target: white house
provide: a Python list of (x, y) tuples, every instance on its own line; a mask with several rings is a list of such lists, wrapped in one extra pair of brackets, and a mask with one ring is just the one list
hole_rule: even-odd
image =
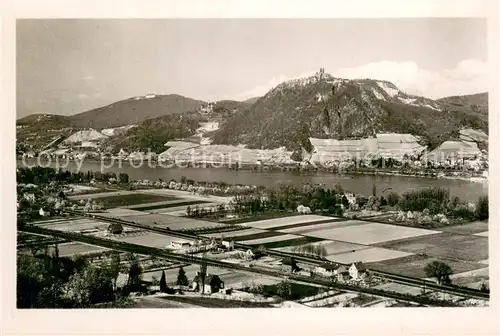
[(43, 208), (40, 208), (39, 213), (39, 215), (43, 217), (47, 217), (51, 215), (50, 214), (48, 211), (44, 211)]
[(234, 248), (234, 241), (222, 241), (222, 245), (228, 249), (229, 250), (233, 250)]
[(191, 244), (189, 242), (185, 241), (172, 241), (171, 243), (171, 247), (176, 248), (187, 248), (191, 246)]
[(366, 266), (361, 262), (354, 262), (349, 268), (349, 274), (353, 280), (361, 280), (365, 279), (366, 275)]

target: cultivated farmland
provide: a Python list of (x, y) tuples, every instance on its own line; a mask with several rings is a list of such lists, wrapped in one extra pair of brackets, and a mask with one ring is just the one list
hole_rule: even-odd
[(436, 231), (398, 226), (386, 224), (372, 223), (365, 223), (367, 224), (334, 229), (325, 229), (307, 233), (308, 236), (316, 237), (325, 239), (336, 240), (368, 245), (392, 240), (424, 235), (435, 233)]
[(393, 250), (375, 247), (369, 247), (371, 248), (361, 249), (353, 252), (349, 252), (332, 255), (327, 256), (327, 259), (340, 263), (348, 264), (359, 261), (366, 263), (370, 262), (374, 262), (397, 258), (403, 257), (411, 255), (411, 253), (404, 252)]
[(96, 201), (103, 203), (104, 207), (109, 208), (113, 208), (122, 206), (126, 206), (156, 202), (172, 200), (176, 198), (169, 196), (164, 196), (151, 194), (139, 193), (131, 193), (133, 194), (117, 195), (110, 196), (104, 197), (96, 197), (92, 199)]
[(379, 244), (382, 247), (413, 253), (424, 253), (432, 257), (477, 262), (488, 258), (488, 238), (479, 236), (455, 234), (450, 232), (445, 232), (426, 236), (417, 237)]
[(261, 229), (279, 228), (281, 226), (287, 226), (292, 224), (296, 224), (312, 222), (328, 220), (330, 219), (333, 220), (337, 218), (332, 217), (313, 215), (303, 215), (301, 216), (297, 216), (271, 219), (259, 221), (255, 221), (246, 223), (240, 223), (243, 225)]
[(461, 234), (476, 234), (481, 233), (483, 234), (488, 231), (488, 222), (486, 221), (478, 221), (474, 222), (461, 225), (457, 225), (446, 227), (441, 228), (439, 229), (440, 231), (451, 232)]

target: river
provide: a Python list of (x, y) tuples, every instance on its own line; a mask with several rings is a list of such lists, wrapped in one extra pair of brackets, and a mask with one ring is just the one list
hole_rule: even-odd
[[(132, 180), (147, 179), (153, 181), (160, 179), (167, 181), (171, 179), (180, 180), (182, 176), (197, 181), (223, 181), (230, 184), (236, 184), (272, 186), (283, 183), (298, 185), (305, 183), (316, 184), (324, 184), (329, 187), (339, 184), (347, 191), (371, 196), (373, 183), (379, 195), (387, 194), (392, 191), (400, 193), (413, 189), (435, 186), (449, 189), (452, 196), (457, 196), (464, 200), (475, 201), (479, 196), (488, 194), (488, 185), (484, 183), (471, 182), (462, 180), (425, 178), (421, 177), (396, 176), (356, 175), (339, 174), (324, 172), (309, 172), (271, 171), (229, 170), (225, 168), (171, 168), (149, 167), (146, 163), (138, 168), (133, 167), (126, 161), (120, 167), (116, 164), (111, 167), (103, 167), (102, 172), (127, 173)], [(101, 171), (101, 163), (96, 161), (84, 161), (81, 167), (81, 172), (94, 171)], [(74, 160), (61, 167), (70, 171), (77, 171), (79, 165)], [(26, 165), (31, 166), (36, 164), (36, 159), (26, 159)], [(22, 160), (17, 160), (17, 167), (24, 166)], [(55, 167), (55, 161), (49, 165), (41, 163), (45, 166)]]

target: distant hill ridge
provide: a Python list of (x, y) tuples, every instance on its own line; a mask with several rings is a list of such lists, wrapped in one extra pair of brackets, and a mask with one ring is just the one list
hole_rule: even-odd
[[(446, 140), (459, 137), (459, 130), (465, 128), (478, 129), (488, 133), (488, 93), (461, 96), (447, 97), (435, 100), (408, 94), (402, 91), (391, 82), (371, 79), (341, 79), (326, 73), (321, 73), (314, 76), (290, 80), (280, 84), (261, 97), (256, 97), (242, 102), (227, 100), (215, 102), (211, 116), (201, 116), (197, 113), (201, 106), (206, 106), (207, 102), (173, 94), (165, 95), (149, 94), (130, 98), (72, 116), (41, 114), (31, 115), (17, 120), (18, 130), (18, 139), (29, 138), (39, 138), (57, 129), (64, 129), (68, 132), (91, 128), (100, 130), (129, 125), (138, 126), (111, 137), (106, 143), (110, 148), (127, 147), (140, 148), (150, 145), (160, 150), (160, 144), (179, 138), (193, 136), (201, 121), (214, 120), (221, 122), (221, 128), (211, 134), (214, 144), (225, 144), (232, 145), (245, 144), (250, 148), (275, 148), (283, 146), (290, 150), (311, 149), (309, 138), (342, 139), (362, 138), (385, 132), (408, 133), (421, 136), (425, 143), (434, 147)], [(176, 132), (175, 127), (182, 128)]]

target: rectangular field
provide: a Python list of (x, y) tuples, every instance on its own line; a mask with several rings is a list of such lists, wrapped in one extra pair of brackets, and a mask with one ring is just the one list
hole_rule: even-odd
[(139, 193), (131, 193), (133, 194), (116, 195), (104, 197), (100, 196), (93, 198), (95, 201), (103, 203), (104, 207), (109, 208), (113, 208), (122, 206), (126, 206), (140, 204), (150, 203), (164, 201), (173, 200), (177, 198), (170, 196), (163, 196), (151, 194)]
[(232, 232), (213, 233), (211, 234), (204, 234), (201, 236), (213, 238), (211, 237), (220, 238), (223, 234), (224, 238), (234, 238), (236, 237), (249, 235), (258, 234), (266, 232), (265, 230), (262, 230), (250, 228), (251, 229), (245, 229)]
[(120, 218), (128, 216), (137, 215), (145, 215), (149, 214), (147, 212), (143, 212), (136, 210), (124, 208), (116, 208), (112, 209), (108, 209), (103, 213), (99, 213), (99, 215), (107, 217), (115, 217)]
[[(290, 236), (288, 235), (283, 233), (271, 231), (264, 231), (266, 232), (252, 234), (241, 236), (233, 237), (234, 241), (236, 241), (244, 243), (247, 241), (257, 240), (267, 238), (277, 237), (276, 241), (279, 240), (278, 237), (286, 236)], [(298, 236), (293, 235), (297, 238)]]
[(460, 273), (478, 269), (486, 267), (482, 264), (470, 262), (463, 262), (448, 260), (440, 260), (436, 258), (427, 257), (415, 255), (410, 255), (410, 256), (382, 261), (379, 262), (367, 263), (367, 267), (372, 269), (395, 273), (407, 276), (419, 278), (427, 278), (424, 269), (425, 265), (435, 260), (438, 260), (444, 262), (450, 266), (454, 273)]
[(240, 224), (243, 225), (248, 226), (256, 228), (263, 229), (277, 228), (281, 226), (286, 226), (294, 224), (304, 223), (311, 222), (327, 220), (333, 220), (338, 218), (332, 217), (313, 215), (300, 215), (298, 216), (289, 217), (281, 218), (277, 218), (259, 221), (250, 222)]
[(374, 223), (365, 223), (367, 224), (334, 229), (327, 229), (311, 232), (305, 235), (315, 237), (326, 239), (350, 242), (367, 245), (393, 240), (436, 233), (435, 231), (386, 224)]
[(295, 239), (300, 237), (296, 235), (287, 234), (284, 234), (276, 236), (248, 240), (242, 241), (238, 241), (244, 244), (252, 245), (261, 244), (271, 243), (281, 241), (290, 240)]
[(109, 227), (109, 223), (99, 221), (88, 218), (83, 218), (79, 219), (70, 219), (70, 220), (54, 222), (50, 223), (46, 223), (37, 225), (44, 228), (57, 230), (64, 231), (69, 231), (74, 232), (78, 231), (96, 229), (101, 230), (105, 230)]
[(85, 254), (109, 250), (106, 248), (84, 244), (82, 243), (77, 242), (73, 243), (69, 243), (63, 244), (58, 245), (59, 253), (60, 257), (67, 257), (76, 255), (81, 254)]
[(488, 222), (486, 221), (476, 221), (474, 222), (461, 225), (453, 225), (455, 226), (444, 227), (439, 229), (440, 231), (451, 232), (461, 234), (475, 234), (483, 232), (488, 231)]
[(170, 207), (165, 208), (160, 211), (155, 211), (155, 213), (164, 214), (168, 214), (172, 212), (176, 212), (181, 211), (185, 213), (183, 214), (186, 214), (188, 206), (193, 210), (197, 207), (198, 209), (202, 209), (202, 208), (206, 209), (210, 209), (219, 205), (221, 203), (217, 203), (203, 202), (203, 204), (194, 205), (177, 205)]
[[(320, 242), (312, 243), (306, 245), (321, 245), (325, 247), (328, 256), (346, 252), (351, 252), (359, 250), (371, 248), (367, 246), (351, 243), (335, 241), (322, 241)], [(291, 247), (285, 247), (277, 249), (285, 252), (289, 252), (293, 253), (298, 246), (293, 246)]]
[(152, 204), (148, 206), (135, 206), (131, 207), (135, 210), (140, 211), (145, 211), (149, 212), (160, 213), (164, 210), (168, 210), (169, 208), (183, 206), (190, 206), (192, 207), (196, 205), (201, 205), (206, 203), (210, 203), (208, 201), (194, 200), (184, 200), (180, 199), (178, 200), (170, 201), (166, 202), (162, 202), (159, 204)]
[(219, 227), (224, 226), (224, 224), (202, 220), (196, 220), (184, 217), (174, 216), (163, 214), (146, 214), (142, 215), (123, 216), (122, 219), (128, 221), (134, 221), (141, 224), (145, 225), (149, 225), (161, 228), (169, 228), (172, 230), (178, 230), (199, 228), (210, 227)]
[[(140, 235), (123, 236), (115, 239), (117, 241), (130, 243), (159, 248), (170, 248), (172, 241), (188, 241), (185, 239), (180, 239), (175, 237), (163, 235), (148, 232), (144, 232)], [(111, 235), (109, 238), (114, 239)]]
[(413, 253), (424, 253), (432, 257), (443, 258), (447, 258), (466, 261), (478, 262), (482, 260), (488, 259), (488, 238), (479, 236), (456, 234), (449, 232), (442, 232), (442, 233), (406, 239), (380, 244), (377, 246)]
[(323, 223), (309, 223), (303, 224), (299, 227), (287, 228), (282, 229), (278, 228), (275, 230), (282, 232), (306, 235), (313, 232), (325, 230), (332, 229), (347, 227), (359, 225), (366, 225), (367, 222), (352, 220), (346, 220), (342, 221), (334, 221)]
[(349, 264), (360, 261), (365, 263), (372, 262), (377, 262), (385, 260), (398, 258), (405, 257), (411, 255), (411, 253), (404, 252), (398, 251), (375, 247), (357, 250), (353, 252), (349, 252), (331, 255), (327, 256), (329, 260), (340, 263)]

